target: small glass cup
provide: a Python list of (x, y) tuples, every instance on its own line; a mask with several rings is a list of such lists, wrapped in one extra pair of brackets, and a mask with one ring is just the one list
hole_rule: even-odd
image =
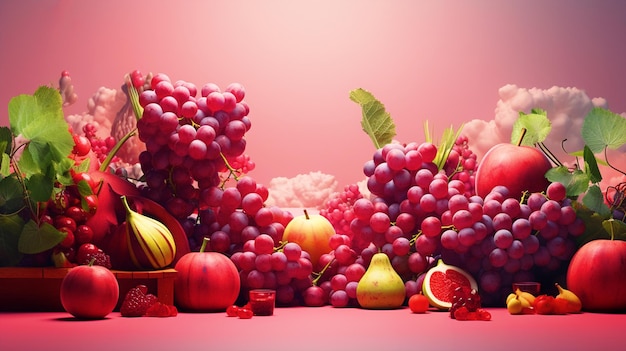
[(250, 306), (252, 311), (255, 316), (272, 316), (274, 311), (275, 303), (275, 299), (276, 291), (269, 289), (254, 289), (249, 291), (249, 300)]
[(518, 288), (521, 292), (522, 291), (530, 293), (535, 296), (538, 296), (540, 292), (540, 283), (538, 282), (516, 282), (511, 285), (514, 293)]

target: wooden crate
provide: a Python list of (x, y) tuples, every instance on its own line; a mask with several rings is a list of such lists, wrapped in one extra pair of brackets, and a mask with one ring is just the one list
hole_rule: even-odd
[[(0, 267), (0, 311), (63, 311), (59, 296), (61, 281), (71, 268), (38, 267), (34, 268), (16, 267)], [(174, 298), (174, 281), (177, 273), (173, 268), (153, 271), (126, 271), (112, 270), (118, 281), (120, 288), (120, 297), (115, 310), (118, 310), (128, 290), (140, 284), (147, 285), (149, 293), (156, 295), (161, 303), (173, 304)]]

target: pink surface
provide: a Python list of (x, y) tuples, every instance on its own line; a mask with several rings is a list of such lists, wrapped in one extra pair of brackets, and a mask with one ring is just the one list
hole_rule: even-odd
[(439, 134), (446, 127), (474, 119), (493, 119), (499, 88), (510, 83), (526, 88), (575, 87), (585, 90), (590, 97), (605, 97), (617, 113), (626, 112), (625, 55), (626, 1), (515, 0), (443, 1), (322, 1), (308, 2), (271, 0), (267, 1), (121, 1), (22, 0), (0, 2), (0, 78), (0, 124), (7, 124), (6, 106), (12, 96), (33, 92), (40, 84), (56, 84), (62, 69), (71, 71), (80, 101), (68, 111), (74, 113), (86, 111), (87, 99), (101, 86), (118, 88), (124, 74), (134, 69), (167, 73), (173, 80), (183, 79), (200, 85), (210, 81), (223, 86), (238, 81), (246, 87), (253, 125), (248, 137), (248, 153), (258, 165), (251, 175), (264, 185), (277, 176), (289, 177), (314, 171), (336, 175), (341, 186), (363, 179), (361, 165), (371, 157), (374, 147), (360, 128), (361, 109), (347, 97), (350, 90), (361, 87), (369, 90), (385, 104), (398, 126), (399, 141), (423, 141), (422, 121), (429, 120)]
[(626, 320), (625, 314), (586, 314), (555, 316), (528, 315), (512, 316), (504, 309), (489, 309), (493, 318), (488, 322), (451, 320), (446, 312), (431, 312), (421, 315), (410, 313), (408, 309), (392, 310), (366, 310), (354, 308), (339, 309), (328, 306), (319, 308), (278, 308), (272, 317), (254, 317), (248, 320), (226, 317), (226, 313), (204, 314), (182, 314), (169, 318), (125, 318), (114, 312), (106, 320), (92, 321), (76, 321), (66, 313), (0, 313), (0, 347), (4, 350), (65, 350), (78, 348), (91, 351), (108, 350), (293, 350), (312, 350), (505, 350), (509, 351), (546, 350), (623, 350), (622, 328)]

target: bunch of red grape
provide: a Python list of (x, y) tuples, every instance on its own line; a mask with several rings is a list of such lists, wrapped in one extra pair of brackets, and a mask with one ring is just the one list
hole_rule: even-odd
[[(510, 283), (515, 280), (555, 278), (563, 269), (575, 250), (575, 237), (583, 233), (584, 225), (565, 196), (565, 186), (555, 182), (543, 193), (526, 194), (522, 199), (509, 198), (507, 189), (500, 187), (494, 189), (484, 199), (476, 195), (473, 186), (473, 173), (477, 166), (475, 155), (469, 151), (467, 139), (461, 135), (451, 151), (450, 156), (440, 169), (434, 162), (438, 151), (432, 143), (388, 144), (375, 152), (372, 159), (364, 164), (364, 170), (372, 197), (358, 199), (344, 209), (345, 216), (351, 218), (349, 230), (336, 226), (338, 233), (345, 234), (355, 262), (367, 267), (371, 251), (381, 251), (387, 254), (395, 270), (405, 280), (408, 295), (419, 290), (418, 277), (429, 268), (437, 257), (467, 270), (477, 278), (483, 300), (488, 304), (499, 304), (503, 294), (510, 290)], [(332, 281), (335, 275), (342, 274), (336, 269), (325, 279)], [(334, 246), (335, 259), (340, 246)], [(333, 210), (335, 218), (342, 217)]]
[(267, 234), (261, 234), (252, 239), (247, 240), (244, 244), (242, 250), (232, 254), (231, 259), (239, 271), (241, 279), (241, 296), (246, 297), (248, 291), (254, 289), (269, 289), (276, 290), (276, 304), (283, 305), (301, 304), (302, 292), (311, 285), (311, 275), (314, 270), (308, 254), (297, 243), (289, 242), (276, 246), (274, 238)]
[(278, 244), (286, 224), (293, 216), (279, 208), (265, 207), (269, 190), (244, 173), (254, 170), (255, 165), (244, 152), (246, 145), (245, 133), (250, 129), (249, 108), (244, 100), (245, 92), (242, 84), (232, 83), (222, 91), (216, 84), (208, 83), (199, 89), (192, 83), (180, 80), (173, 83), (166, 74), (155, 74), (149, 82), (150, 89), (143, 90), (138, 97), (143, 110), (142, 118), (137, 123), (140, 138), (146, 145), (146, 149), (139, 157), (145, 181), (142, 188), (145, 195), (163, 205), (172, 215), (185, 224), (192, 249), (198, 248), (204, 237), (211, 237), (211, 250), (231, 253), (240, 250), (244, 243), (262, 233), (270, 234)]

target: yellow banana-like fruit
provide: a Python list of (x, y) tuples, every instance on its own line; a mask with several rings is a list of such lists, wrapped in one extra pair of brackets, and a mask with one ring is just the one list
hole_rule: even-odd
[(522, 306), (522, 308), (532, 308), (532, 303), (529, 302), (525, 297), (517, 295), (517, 300), (519, 300)]
[(560, 293), (555, 298), (561, 298), (567, 301), (567, 313), (577, 313), (581, 311), (582, 307), (582, 303), (578, 296), (571, 291), (567, 289), (563, 288), (556, 282), (555, 285)]
[(518, 296), (514, 293), (511, 293), (507, 296), (506, 301), (507, 306), (508, 304), (512, 299), (516, 299), (517, 297)]
[(141, 214), (131, 209), (125, 196), (121, 197), (126, 210), (127, 236), (128, 246), (132, 262), (139, 268), (144, 269), (161, 269), (171, 264), (175, 258), (176, 252), (176, 245), (172, 234), (168, 228), (162, 223), (150, 217)]
[(515, 293), (516, 295), (525, 299), (529, 302), (532, 307), (532, 305), (535, 299), (535, 297), (533, 294), (523, 291), (519, 289), (516, 289)]
[(513, 294), (514, 295), (513, 297), (509, 299), (507, 297), (507, 302), (506, 306), (509, 313), (512, 314), (521, 314), (523, 310), (522, 302), (518, 298), (515, 294)]

